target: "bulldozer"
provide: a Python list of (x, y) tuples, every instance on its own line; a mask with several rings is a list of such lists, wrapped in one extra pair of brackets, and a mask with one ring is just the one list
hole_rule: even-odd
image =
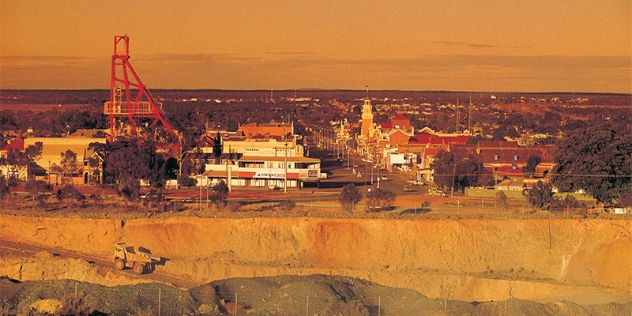
[(115, 246), (115, 250), (113, 256), (115, 269), (122, 270), (127, 267), (132, 269), (137, 274), (141, 274), (151, 268), (153, 263), (162, 260), (158, 257), (154, 257), (149, 253), (141, 250), (133, 246), (128, 246), (123, 243), (117, 243)]

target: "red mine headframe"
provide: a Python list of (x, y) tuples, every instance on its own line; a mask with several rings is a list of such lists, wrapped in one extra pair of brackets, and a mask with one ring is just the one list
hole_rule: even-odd
[[(110, 100), (104, 103), (104, 113), (109, 116), (110, 130), (109, 141), (113, 141), (118, 136), (127, 134), (136, 136), (141, 127), (137, 126), (137, 120), (142, 119), (153, 119), (152, 123), (147, 127), (154, 128), (159, 121), (163, 125), (167, 133), (175, 137), (170, 141), (165, 139), (168, 135), (159, 136), (161, 143), (172, 143), (166, 147), (174, 147), (174, 143), (178, 143), (178, 135), (167, 121), (163, 118), (162, 103), (155, 102), (153, 98), (133, 68), (129, 61), (129, 36), (114, 36), (114, 52), (112, 56), (111, 63)], [(128, 131), (122, 130), (122, 126), (117, 126), (117, 123), (122, 123), (126, 117), (128, 121), (128, 126), (124, 127), (129, 129)]]

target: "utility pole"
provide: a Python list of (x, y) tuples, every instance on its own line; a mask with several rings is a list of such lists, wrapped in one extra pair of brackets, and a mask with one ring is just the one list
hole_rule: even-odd
[(288, 147), (287, 138), (286, 136), (284, 146), (285, 144), (285, 153), (284, 172), (284, 193), (287, 193), (287, 153)]
[(459, 99), (457, 96), (456, 111), (456, 124), (455, 128), (457, 135), (459, 131)]
[(451, 193), (451, 197), (453, 197), (453, 195), (455, 184), (455, 178), (456, 168), (456, 164), (454, 164), (453, 167), (453, 179)]
[(371, 184), (373, 184), (374, 174), (373, 169), (374, 171), (375, 165), (375, 164), (376, 163), (372, 162), (371, 175)]

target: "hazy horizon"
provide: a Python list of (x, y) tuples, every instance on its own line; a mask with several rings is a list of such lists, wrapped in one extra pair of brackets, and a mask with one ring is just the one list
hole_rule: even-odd
[(378, 1), (347, 2), (273, 1), (246, 1), (237, 3), (217, 1), (87, 2), (75, 0), (53, 2), (28, 1), (0, 1), (0, 89), (65, 90), (108, 89), (114, 35), (130, 36), (130, 62), (148, 89), (227, 90), (362, 90), (367, 84), (373, 90), (428, 91), (473, 91), (539, 93), (556, 92), (581, 93), (632, 93), (632, 0), (612, 0), (595, 3), (589, 0), (552, 2), (541, 0), (526, 3), (500, 2), (494, 0), (432, 3), (402, 0), (386, 3)]

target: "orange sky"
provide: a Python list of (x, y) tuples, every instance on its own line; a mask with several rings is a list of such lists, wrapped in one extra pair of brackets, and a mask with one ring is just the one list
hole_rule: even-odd
[(113, 35), (130, 35), (130, 61), (148, 88), (223, 89), (298, 89), (309, 88), (362, 90), (367, 84), (372, 89), (490, 91), (528, 91), (617, 92), (632, 93), (632, 0), (591, 1), (587, 0), (559, 1), (542, 0), (522, 1), (485, 0), (471, 1), (446, 0), (442, 1), (215, 1), (187, 0), (181, 1), (65, 1), (0, 0), (0, 89), (75, 89), (108, 88)]

